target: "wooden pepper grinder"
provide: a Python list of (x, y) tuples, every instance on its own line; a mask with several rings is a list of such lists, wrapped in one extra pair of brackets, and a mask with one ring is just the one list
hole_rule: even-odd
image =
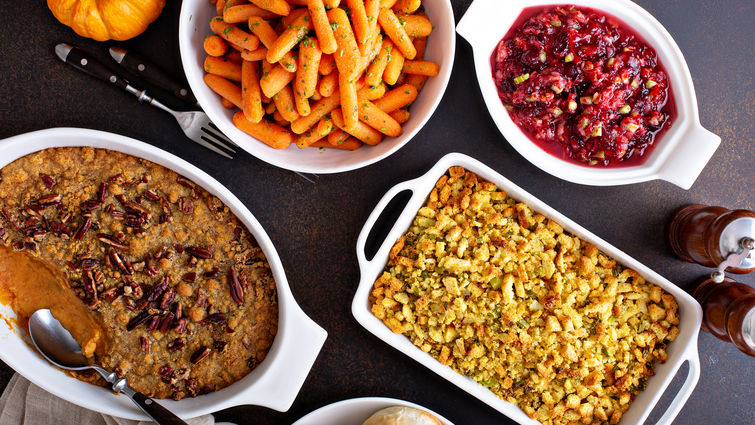
[(693, 297), (701, 304), (703, 311), (703, 319), (702, 328), (722, 340), (733, 343), (739, 350), (755, 358), (755, 288), (741, 283), (727, 277), (720, 283), (716, 282), (711, 278), (707, 278), (700, 283), (693, 292)]
[(717, 268), (712, 277), (715, 282), (724, 282), (724, 270), (741, 274), (755, 271), (755, 212), (747, 210), (731, 210), (718, 206), (710, 206), (699, 204), (693, 204), (681, 208), (674, 213), (667, 227), (667, 240), (673, 252), (684, 260), (705, 266)]

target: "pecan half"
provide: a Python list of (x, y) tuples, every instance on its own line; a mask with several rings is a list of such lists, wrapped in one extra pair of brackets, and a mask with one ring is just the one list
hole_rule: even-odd
[(56, 183), (54, 179), (50, 176), (46, 174), (40, 173), (39, 175), (43, 183), (48, 190), (52, 190)]
[(140, 339), (140, 345), (143, 352), (148, 353), (150, 352), (150, 342), (143, 336), (141, 336)]
[(100, 208), (102, 204), (99, 200), (87, 200), (81, 204), (81, 210), (85, 212), (90, 212), (96, 210)]
[(234, 267), (230, 267), (228, 274), (228, 279), (230, 287), (230, 292), (233, 299), (238, 305), (243, 304), (243, 290), (239, 282), (238, 275)]
[(147, 302), (152, 302), (157, 300), (165, 291), (170, 283), (170, 279), (166, 276), (154, 287), (152, 289), (149, 294), (147, 298)]
[(198, 363), (203, 359), (207, 357), (211, 353), (211, 349), (205, 346), (203, 346), (197, 350), (191, 355), (190, 360), (192, 364), (196, 364)]
[(36, 204), (42, 206), (47, 206), (60, 204), (62, 199), (62, 194), (50, 194), (42, 196), (35, 201)]
[(193, 246), (185, 249), (186, 252), (193, 257), (203, 259), (208, 259), (212, 258), (212, 254), (209, 249), (200, 247)]
[(52, 232), (59, 236), (63, 235), (70, 236), (68, 237), (73, 236), (73, 232), (66, 224), (55, 222), (50, 222), (49, 225)]
[(164, 334), (168, 332), (171, 328), (173, 325), (175, 317), (173, 313), (169, 311), (165, 316), (160, 322), (158, 330)]
[(129, 251), (129, 246), (125, 244), (122, 240), (120, 240), (114, 236), (103, 233), (98, 233), (96, 236), (99, 241), (107, 245), (117, 248), (122, 251)]
[(150, 319), (152, 315), (147, 311), (142, 311), (135, 316), (127, 323), (126, 327), (127, 331), (132, 331), (140, 325)]
[(179, 350), (185, 346), (185, 341), (181, 338), (177, 338), (168, 344), (167, 348), (170, 352), (174, 352)]
[(100, 183), (98, 193), (98, 198), (101, 203), (104, 203), (107, 196), (108, 190), (108, 184), (103, 182), (104, 183)]
[(91, 216), (86, 216), (80, 227), (79, 227), (74, 236), (74, 240), (79, 240), (83, 239), (85, 235), (90, 228), (92, 223), (92, 219)]
[(133, 275), (133, 268), (131, 264), (127, 258), (113, 248), (111, 246), (108, 250), (108, 254), (110, 259), (112, 263), (118, 267), (124, 274), (129, 275)]

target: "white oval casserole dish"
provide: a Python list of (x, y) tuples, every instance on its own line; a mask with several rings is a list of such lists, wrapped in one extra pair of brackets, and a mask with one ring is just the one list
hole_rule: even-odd
[[(691, 296), (658, 274), (563, 215), (482, 163), (463, 154), (452, 153), (443, 157), (425, 174), (415, 179), (403, 182), (390, 189), (379, 202), (368, 218), (357, 240), (357, 254), (360, 270), (360, 282), (352, 304), (352, 313), (358, 322), (377, 337), (462, 389), (520, 424), (535, 425), (540, 423), (530, 418), (515, 405), (500, 399), (487, 388), (443, 365), (434, 358), (414, 345), (403, 335), (394, 333), (370, 312), (368, 298), (375, 281), (382, 272), (387, 261), (389, 252), (395, 242), (408, 228), (438, 179), (452, 166), (460, 166), (495, 184), (513, 198), (526, 204), (539, 213), (558, 222), (566, 230), (586, 241), (590, 242), (623, 265), (635, 270), (648, 281), (658, 285), (676, 298), (681, 319), (679, 336), (668, 348), (668, 359), (665, 363), (657, 365), (654, 377), (650, 378), (646, 389), (639, 394), (621, 420), (621, 424), (642, 424), (685, 360), (689, 365), (689, 372), (686, 380), (658, 424), (670, 424), (679, 412), (695, 387), (700, 375), (700, 368), (697, 350), (697, 339), (702, 319), (702, 308)], [(411, 191), (411, 197), (391, 228), (385, 240), (379, 241), (379, 249), (372, 260), (367, 260), (365, 250), (367, 239), (374, 225), (390, 201), (403, 191)]]
[(364, 146), (352, 152), (336, 149), (300, 149), (293, 144), (286, 149), (278, 150), (270, 147), (235, 127), (232, 122), (233, 111), (222, 106), (220, 97), (204, 83), (204, 62), (206, 54), (203, 48), (203, 39), (212, 34), (209, 25), (210, 19), (217, 15), (215, 7), (206, 0), (183, 0), (179, 21), (179, 44), (182, 63), (187, 80), (201, 107), (222, 132), (241, 148), (263, 161), (288, 170), (320, 174), (344, 172), (364, 167), (388, 157), (409, 142), (421, 129), (433, 114), (442, 98), (450, 78), (454, 60), (456, 40), (454, 15), (450, 0), (426, 0), (425, 11), (435, 28), (428, 38), (425, 58), (440, 64), (440, 74), (429, 79), (410, 109), (411, 117), (403, 126), (403, 132), (400, 136), (386, 139), (376, 146)]
[[(74, 128), (55, 128), (28, 133), (0, 141), (0, 168), (25, 155), (51, 147), (80, 146), (109, 149), (145, 159), (170, 169), (196, 183), (221, 200), (239, 219), (254, 237), (266, 256), (275, 280), (279, 306), (279, 323), (277, 336), (265, 360), (247, 376), (226, 388), (201, 396), (179, 400), (159, 400), (163, 405), (184, 419), (195, 417), (235, 406), (250, 404), (264, 406), (280, 411), (289, 410), (327, 337), (327, 332), (308, 317), (297, 304), (289, 288), (283, 266), (269, 237), (256, 219), (237, 197), (212, 177), (191, 164), (167, 152), (137, 140), (106, 132)], [(137, 420), (150, 420), (128, 397), (117, 397), (108, 389), (83, 382), (69, 376), (52, 366), (26, 343), (26, 330), (0, 325), (0, 359), (36, 385), (61, 398), (85, 408), (118, 417)], [(0, 304), (0, 317), (12, 319), (17, 317), (10, 307)]]
[[(484, 101), (492, 118), (507, 141), (523, 156), (542, 170), (562, 179), (575, 183), (598, 186), (610, 186), (642, 182), (657, 179), (668, 181), (686, 190), (690, 188), (714, 153), (720, 143), (720, 137), (704, 129), (700, 124), (696, 96), (691, 76), (681, 51), (667, 30), (649, 13), (629, 0), (577, 0), (560, 2), (551, 0), (475, 0), (469, 8), (457, 26), (457, 32), (472, 45), (477, 78)], [(506, 35), (524, 9), (537, 6), (543, 6), (569, 4), (591, 8), (615, 16), (632, 29), (654, 48), (668, 73), (674, 95), (677, 116), (670, 128), (655, 142), (655, 147), (641, 164), (626, 167), (610, 168), (587, 167), (553, 156), (535, 144), (513, 121), (500, 100), (492, 75), (491, 55), (501, 39)]]

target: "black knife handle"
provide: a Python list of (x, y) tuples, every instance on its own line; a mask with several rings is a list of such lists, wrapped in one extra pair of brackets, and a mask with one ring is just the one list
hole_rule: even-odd
[(65, 58), (66, 63), (88, 74), (106, 82), (113, 84), (122, 89), (127, 91), (128, 81), (107, 67), (93, 56), (82, 50), (74, 47), (70, 51)]
[(175, 80), (164, 71), (154, 64), (137, 54), (127, 51), (119, 64), (135, 75), (156, 86), (170, 92), (175, 96), (184, 101), (192, 105), (198, 103), (189, 89)]

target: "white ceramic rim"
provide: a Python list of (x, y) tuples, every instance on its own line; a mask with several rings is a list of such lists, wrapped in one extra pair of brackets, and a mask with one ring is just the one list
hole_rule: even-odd
[(208, 19), (216, 14), (207, 0), (184, 0), (180, 11), (178, 36), (182, 63), (189, 85), (202, 108), (218, 128), (241, 148), (263, 161), (284, 169), (300, 172), (323, 174), (345, 172), (368, 166), (383, 159), (397, 151), (412, 139), (432, 116), (443, 96), (451, 76), (456, 47), (455, 21), (450, 0), (425, 0), (426, 13), (436, 27), (428, 39), (426, 58), (440, 64), (440, 72), (438, 76), (430, 78), (410, 109), (412, 116), (408, 122), (402, 125), (404, 134), (395, 138), (388, 138), (376, 146), (364, 146), (354, 152), (335, 149), (299, 149), (293, 144), (285, 150), (273, 149), (235, 127), (231, 119), (233, 112), (221, 106), (220, 98), (206, 86), (203, 80), (203, 62), (206, 55), (203, 50), (201, 41), (210, 33)]
[[(720, 144), (720, 138), (704, 129), (700, 123), (694, 87), (688, 67), (681, 51), (669, 33), (650, 13), (629, 0), (577, 0), (566, 2), (547, 0), (475, 0), (459, 23), (456, 31), (469, 42), (473, 49), (476, 74), (483, 98), (493, 120), (508, 142), (523, 156), (539, 168), (559, 178), (576, 183), (598, 186), (604, 186), (636, 183), (660, 178), (671, 182), (685, 189), (689, 189)], [(530, 140), (513, 121), (500, 100), (492, 76), (490, 57), (498, 43), (506, 34), (523, 10), (528, 7), (567, 4), (593, 8), (615, 16), (642, 36), (656, 51), (670, 78), (677, 112), (676, 121), (657, 142), (651, 154), (639, 165), (615, 168), (586, 167), (558, 158), (543, 150)]]
[[(339, 401), (322, 407), (310, 413), (296, 421), (291, 425), (320, 425), (324, 424), (333, 425), (359, 425), (377, 411), (387, 407), (398, 406), (403, 406), (416, 408), (427, 412), (437, 417), (443, 425), (454, 425), (450, 421), (437, 413), (420, 405), (399, 399), (379, 397), (364, 397)], [(362, 420), (357, 420), (358, 416)]]
[[(495, 184), (514, 198), (527, 204), (540, 213), (558, 222), (568, 231), (593, 244), (624, 265), (634, 269), (647, 280), (660, 286), (676, 298), (681, 318), (680, 334), (668, 349), (669, 359), (656, 367), (655, 376), (649, 379), (647, 389), (640, 394), (622, 418), (621, 424), (642, 424), (685, 360), (689, 365), (689, 373), (684, 384), (658, 424), (670, 424), (686, 401), (699, 380), (700, 370), (697, 348), (697, 338), (702, 320), (701, 306), (688, 294), (658, 274), (555, 210), (484, 164), (468, 156), (455, 152), (443, 157), (426, 173), (418, 178), (400, 183), (389, 190), (368, 218), (357, 240), (357, 254), (361, 277), (352, 305), (352, 313), (360, 324), (377, 337), (457, 386), (520, 424), (533, 425), (540, 423), (531, 419), (516, 406), (498, 398), (490, 391), (469, 378), (455, 372), (415, 346), (403, 335), (395, 334), (370, 312), (368, 298), (374, 282), (381, 273), (387, 261), (389, 252), (394, 243), (409, 226), (436, 182), (452, 166), (460, 166)], [(412, 192), (411, 197), (394, 224), (372, 260), (366, 260), (365, 251), (367, 236), (389, 202), (400, 193), (408, 190)]]
[[(230, 386), (208, 394), (179, 401), (159, 400), (163, 405), (184, 419), (192, 418), (234, 406), (249, 404), (265, 406), (284, 412), (291, 406), (327, 337), (327, 332), (306, 316), (296, 302), (290, 290), (282, 263), (270, 239), (260, 224), (242, 202), (216, 180), (195, 166), (163, 150), (134, 139), (102, 131), (74, 128), (56, 128), (27, 133), (0, 141), (0, 168), (23, 156), (49, 147), (84, 146), (114, 150), (145, 159), (166, 167), (193, 181), (224, 202), (253, 235), (267, 257), (277, 286), (279, 309), (279, 322), (278, 333), (266, 359), (248, 375)], [(23, 341), (25, 332), (2, 325), (0, 329), (0, 358), (24, 377), (49, 392), (76, 405), (108, 415), (135, 420), (150, 420), (147, 416), (125, 396), (115, 396), (107, 389), (83, 382), (69, 376), (52, 366)], [(15, 314), (8, 306), (0, 305), (0, 316), (14, 318)]]

